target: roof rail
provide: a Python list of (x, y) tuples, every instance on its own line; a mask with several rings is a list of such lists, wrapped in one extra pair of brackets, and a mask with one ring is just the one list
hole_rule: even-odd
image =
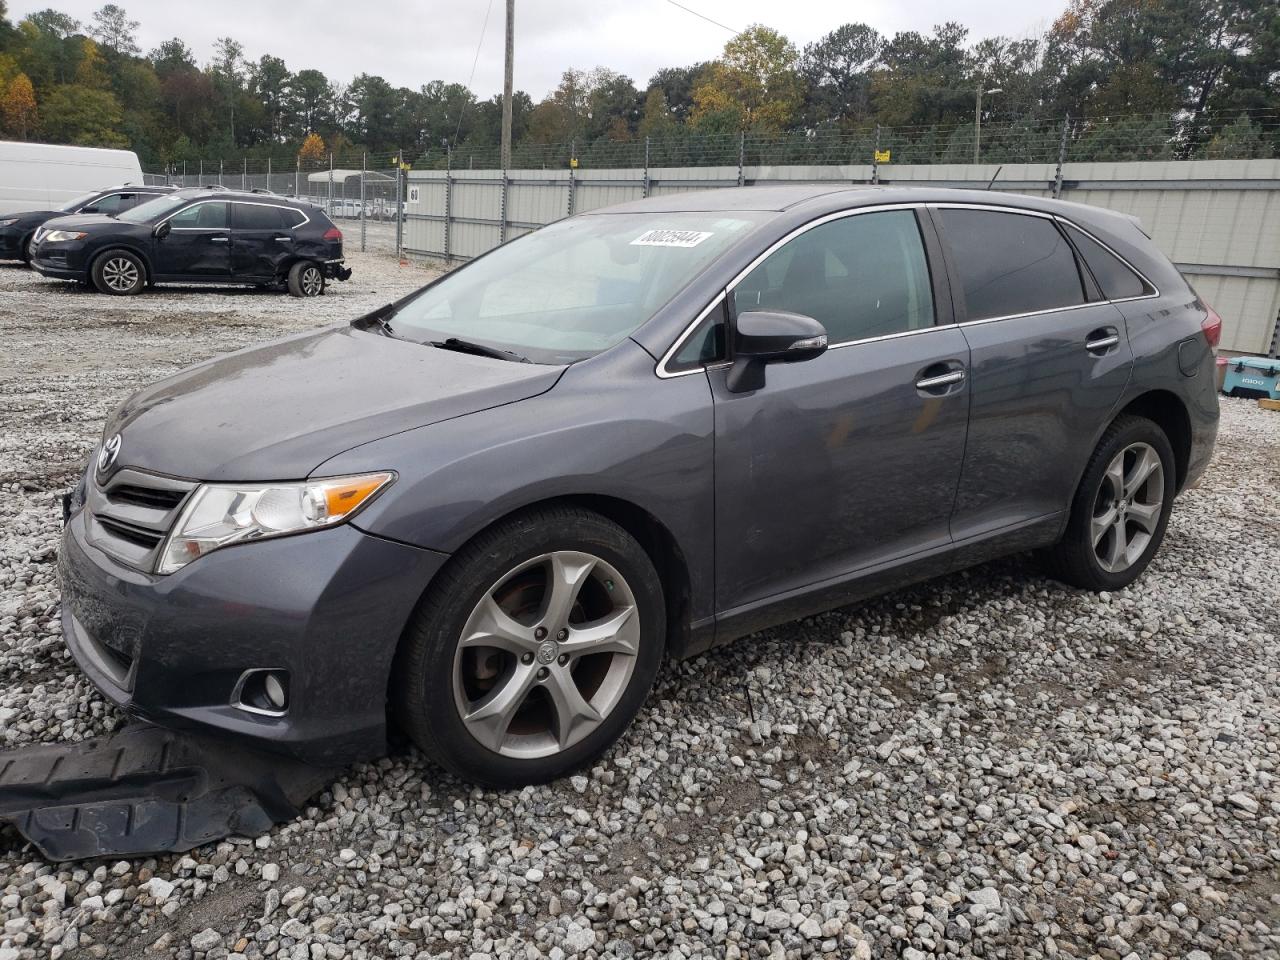
[(266, 188), (258, 188), (256, 187), (251, 189), (250, 193), (272, 196), (278, 196), (277, 193)]
[(219, 184), (208, 184), (199, 186), (197, 189), (203, 189), (213, 191), (221, 191), (225, 192), (229, 189), (224, 186)]

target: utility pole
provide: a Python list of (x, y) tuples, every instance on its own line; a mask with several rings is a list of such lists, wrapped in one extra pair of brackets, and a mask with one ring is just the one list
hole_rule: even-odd
[(979, 85), (976, 91), (975, 134), (973, 161), (975, 165), (980, 163), (981, 122), (982, 118), (982, 102), (984, 94), (992, 94), (1003, 93), (1002, 88), (995, 88), (984, 91), (985, 83)]
[(503, 104), (501, 138), (501, 166), (504, 171), (510, 167), (512, 139), (514, 28), (515, 0), (506, 0), (506, 38)]

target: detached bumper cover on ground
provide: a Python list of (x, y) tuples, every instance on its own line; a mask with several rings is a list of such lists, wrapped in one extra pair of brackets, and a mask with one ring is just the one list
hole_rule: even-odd
[(277, 823), (296, 818), (299, 806), (337, 775), (339, 769), (310, 766), (232, 742), (183, 734), (144, 724), (134, 724), (110, 735), (79, 742), (32, 746), (0, 754), (0, 821), (8, 821), (49, 859), (58, 861), (170, 851), (184, 851), (232, 834), (256, 836)]

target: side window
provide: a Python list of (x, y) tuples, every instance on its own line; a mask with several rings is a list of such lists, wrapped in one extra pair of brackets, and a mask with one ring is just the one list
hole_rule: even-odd
[(834, 344), (927, 328), (934, 324), (934, 305), (926, 255), (914, 211), (898, 210), (847, 216), (810, 229), (784, 245), (752, 270), (734, 289), (734, 308), (739, 313), (760, 309), (789, 311), (810, 316), (823, 324)]
[(726, 327), (724, 301), (711, 310), (694, 332), (686, 339), (680, 349), (669, 361), (666, 369), (672, 372), (699, 368), (708, 364), (726, 359), (725, 333)]
[(1107, 299), (1111, 300), (1142, 296), (1154, 292), (1148, 285), (1127, 266), (1103, 246), (1075, 227), (1068, 227), (1069, 236)]
[(282, 228), (279, 208), (269, 205), (242, 203), (232, 203), (233, 227), (238, 230), (278, 230)]
[(282, 224), (284, 229), (292, 229), (301, 225), (306, 219), (305, 215), (299, 210), (292, 208), (277, 208), (282, 218)]
[(223, 202), (204, 201), (184, 209), (172, 217), (170, 222), (173, 229), (225, 229), (227, 225), (227, 204)]
[(113, 215), (127, 208), (122, 206), (122, 194), (109, 194), (91, 202), (82, 208), (80, 212), (87, 213), (109, 215)]
[(1057, 226), (1048, 218), (990, 211), (948, 208), (941, 211), (948, 242), (960, 276), (969, 320), (984, 319), (1074, 306), (1086, 302), (1082, 282), (1074, 253)]
[(122, 212), (131, 209), (148, 199), (152, 199), (154, 195), (148, 195), (133, 193), (120, 194), (120, 205), (117, 211)]

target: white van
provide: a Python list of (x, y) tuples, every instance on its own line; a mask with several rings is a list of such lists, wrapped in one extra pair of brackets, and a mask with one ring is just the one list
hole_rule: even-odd
[(18, 142), (0, 141), (0, 212), (16, 212), (56, 209), (65, 202), (92, 191), (124, 184), (142, 185), (143, 175), (136, 153), (124, 150)]

